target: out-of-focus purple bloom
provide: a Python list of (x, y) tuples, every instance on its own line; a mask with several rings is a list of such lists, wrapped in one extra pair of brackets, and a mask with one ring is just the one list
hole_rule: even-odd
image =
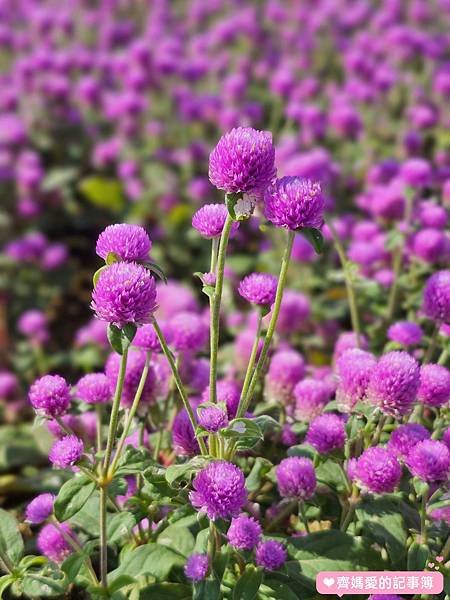
[(228, 193), (245, 193), (258, 198), (262, 196), (267, 185), (275, 178), (276, 170), (274, 165), (275, 153), (271, 132), (258, 131), (249, 127), (244, 128), (240, 127), (232, 130), (223, 136), (211, 153), (209, 161), (209, 177), (212, 184), (216, 187)]
[(443, 270), (437, 272), (430, 276), (426, 283), (423, 296), (423, 311), (425, 315), (437, 322), (450, 323), (450, 270)]
[(314, 494), (316, 487), (316, 477), (314, 467), (312, 461), (306, 458), (294, 456), (283, 459), (276, 468), (276, 476), (279, 492), (282, 497), (294, 499), (305, 500), (309, 499)]
[(266, 190), (264, 198), (266, 218), (278, 227), (283, 227), (292, 230), (307, 227), (319, 228), (323, 226), (324, 198), (319, 183), (297, 177), (283, 177)]
[(159, 284), (157, 290), (159, 306), (157, 312), (158, 321), (162, 319), (168, 319), (181, 312), (198, 312), (199, 310), (197, 300), (191, 290), (187, 287), (175, 281), (170, 281), (166, 284)]
[(33, 524), (39, 524), (46, 520), (53, 512), (53, 505), (56, 497), (50, 493), (43, 493), (34, 498), (27, 506), (25, 513), (26, 520)]
[(203, 318), (196, 313), (186, 312), (180, 312), (170, 320), (169, 325), (171, 343), (176, 350), (194, 353), (202, 349), (206, 342), (208, 337), (208, 330)]
[(192, 505), (200, 511), (206, 513), (209, 519), (214, 520), (218, 518), (227, 518), (238, 515), (247, 499), (247, 493), (245, 487), (245, 479), (241, 470), (236, 466), (231, 463), (224, 461), (215, 461), (210, 463), (199, 472), (194, 479), (193, 484), (193, 491), (190, 492), (189, 497)]
[(242, 514), (237, 517), (233, 518), (227, 533), (227, 537), (230, 544), (235, 548), (242, 550), (252, 550), (259, 541), (262, 531), (260, 523), (253, 518), (245, 514)]
[[(125, 375), (121, 399), (121, 402), (124, 407), (130, 407), (137, 390), (145, 364), (146, 358), (146, 352), (136, 349), (129, 351), (128, 355)], [(111, 395), (114, 394), (120, 369), (121, 356), (113, 352), (108, 358), (105, 367), (105, 373), (109, 381)], [(141, 404), (150, 404), (154, 398), (155, 384), (155, 374), (151, 364), (147, 376), (141, 398)]]
[(68, 435), (56, 441), (50, 450), (49, 457), (50, 462), (57, 468), (64, 469), (74, 465), (75, 463), (79, 461), (83, 453), (84, 449), (83, 443), (81, 439), (74, 435)]
[(240, 283), (238, 288), (239, 294), (249, 302), (253, 304), (264, 306), (270, 306), (274, 303), (278, 280), (276, 277), (267, 273), (252, 273), (244, 278)]
[(150, 322), (152, 315), (156, 309), (156, 286), (153, 278), (147, 269), (137, 263), (117, 262), (107, 267), (101, 271), (92, 294), (92, 302), (91, 306), (99, 319), (115, 325), (120, 328), (128, 324), (142, 325)]
[(288, 289), (284, 291), (277, 326), (277, 331), (286, 335), (292, 334), (298, 331), (309, 317), (311, 313), (311, 307), (309, 299), (305, 295), (300, 292)]
[(450, 371), (444, 366), (437, 364), (423, 364), (420, 370), (420, 385), (417, 396), (418, 400), (424, 404), (435, 407), (443, 406), (450, 401)]
[(428, 263), (435, 263), (440, 261), (445, 258), (448, 241), (446, 235), (442, 230), (431, 228), (426, 228), (421, 230), (414, 236), (413, 240), (412, 249), (415, 256)]
[(450, 449), (442, 442), (428, 439), (417, 443), (410, 452), (406, 460), (407, 466), (413, 475), (428, 483), (432, 483), (447, 482), (450, 470)]
[[(226, 404), (229, 419), (233, 419), (236, 415), (237, 410), (240, 398), (241, 386), (236, 381), (229, 379), (217, 380), (216, 390), (217, 392), (217, 401)], [(210, 402), (209, 391), (209, 386), (203, 390), (202, 398), (203, 402)]]
[(76, 391), (77, 397), (81, 400), (89, 404), (106, 404), (111, 398), (111, 389), (108, 377), (103, 373), (92, 373), (84, 376), (77, 382)]
[(310, 425), (306, 436), (305, 441), (315, 448), (319, 453), (324, 454), (343, 447), (346, 439), (345, 428), (343, 419), (337, 415), (331, 413), (320, 415), (313, 420)]
[(274, 571), (282, 567), (287, 559), (287, 552), (283, 545), (279, 542), (275, 540), (266, 540), (259, 543), (256, 549), (255, 557), (257, 565), (268, 571)]
[(0, 371), (0, 399), (8, 399), (14, 395), (18, 388), (18, 381), (16, 376), (14, 373), (7, 371)]
[[(206, 204), (194, 213), (192, 220), (192, 225), (205, 239), (211, 239), (220, 236), (222, 232), (228, 213), (227, 207), (223, 204)], [(239, 222), (233, 222), (231, 232), (235, 232), (239, 226)]]
[(208, 570), (208, 556), (204, 554), (193, 554), (188, 557), (186, 564), (184, 568), (184, 573), (188, 579), (194, 582), (198, 582), (202, 580), (206, 577)]
[(264, 395), (270, 401), (281, 402), (285, 404), (291, 403), (293, 396), (293, 392), (295, 385), (305, 376), (305, 363), (302, 355), (294, 350), (280, 350), (273, 355), (271, 359), (269, 369), (265, 381)]
[(66, 537), (75, 537), (70, 527), (67, 523), (62, 523), (57, 526), (54, 524), (46, 524), (41, 530), (37, 538), (37, 546), (41, 553), (48, 558), (48, 559), (57, 563), (62, 563), (73, 551), (72, 547)]
[(412, 187), (423, 187), (430, 184), (432, 175), (432, 170), (429, 162), (421, 158), (410, 158), (400, 167), (400, 177), (404, 180), (406, 184)]
[(399, 321), (390, 326), (387, 333), (388, 340), (389, 339), (405, 346), (411, 346), (420, 344), (423, 336), (422, 328), (417, 324), (411, 321)]
[(297, 384), (294, 389), (295, 407), (295, 419), (303, 421), (310, 421), (315, 417), (321, 414), (325, 405), (331, 400), (331, 391), (329, 385), (324, 381), (312, 379), (304, 379)]
[(376, 363), (375, 357), (369, 352), (356, 348), (352, 348), (343, 352), (339, 357), (336, 363), (336, 368), (338, 379), (338, 384), (336, 392), (336, 399), (340, 407), (345, 410), (349, 411), (359, 402), (364, 400), (371, 373)]
[(378, 407), (386, 414), (398, 418), (410, 413), (414, 404), (420, 383), (420, 369), (418, 363), (408, 353), (401, 351), (395, 351), (383, 355), (374, 367), (372, 371), (367, 390), (367, 397), (369, 402)]
[(68, 249), (64, 244), (60, 243), (56, 243), (48, 246), (43, 253), (41, 259), (41, 264), (43, 269), (49, 271), (56, 269), (60, 267), (67, 261), (68, 255)]
[(430, 438), (430, 432), (423, 426), (416, 423), (408, 423), (398, 427), (398, 428), (393, 431), (386, 447), (399, 458), (406, 459), (414, 446), (421, 441)]
[(49, 338), (47, 317), (41, 310), (31, 309), (22, 314), (18, 321), (17, 327), (20, 332), (31, 340), (40, 344), (45, 343)]
[[(349, 349), (358, 348), (356, 333), (352, 332), (342, 332), (339, 336), (335, 344), (333, 358), (336, 363), (339, 358), (345, 351)], [(363, 335), (359, 335), (360, 343), (359, 347), (363, 350), (367, 350), (369, 346), (367, 338)]]
[[(134, 338), (133, 337), (132, 345), (144, 350), (161, 353), (162, 349), (158, 337), (152, 324), (146, 324), (140, 327), (139, 327)], [(160, 322), (159, 325), (162, 330), (167, 341), (170, 341), (168, 328), (165, 323)]]
[(176, 416), (173, 422), (172, 429), (172, 440), (174, 449), (178, 454), (190, 456), (198, 454), (199, 450), (199, 446), (186, 409), (182, 409)]
[(29, 400), (34, 409), (40, 414), (50, 417), (60, 416), (66, 412), (71, 400), (70, 388), (64, 378), (58, 375), (45, 375), (35, 381), (31, 387), (29, 393)]
[(355, 468), (355, 476), (356, 480), (361, 487), (373, 493), (392, 493), (400, 481), (402, 473), (401, 467), (396, 457), (392, 455), (390, 451), (379, 446), (367, 448), (358, 459)]

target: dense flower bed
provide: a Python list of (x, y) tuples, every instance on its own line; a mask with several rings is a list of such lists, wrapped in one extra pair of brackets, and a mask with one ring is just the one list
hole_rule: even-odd
[(24, 597), (114, 598), (277, 599), (314, 598), (317, 572), (335, 570), (439, 570), (448, 576), (450, 552), (450, 370), (450, 288), (448, 216), (450, 193), (449, 97), (449, 1), (329, 2), (248, 2), (100, 2), (96, 8), (79, 1), (74, 12), (59, 2), (0, 2), (0, 44), (3, 50), (0, 98), (0, 189), (6, 210), (2, 213), (4, 278), (0, 292), (0, 333), (5, 359), (0, 378), (3, 507), (0, 511), (0, 591)]

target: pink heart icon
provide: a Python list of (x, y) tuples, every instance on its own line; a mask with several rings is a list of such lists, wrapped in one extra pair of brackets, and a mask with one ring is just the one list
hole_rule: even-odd
[(430, 562), (429, 561), (428, 566), (429, 568), (433, 568), (434, 567), (434, 563)]
[(443, 562), (444, 558), (443, 556), (436, 556), (436, 561), (439, 563)]

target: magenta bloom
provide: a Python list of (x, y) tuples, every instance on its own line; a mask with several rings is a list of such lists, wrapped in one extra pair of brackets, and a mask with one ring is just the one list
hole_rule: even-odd
[(276, 468), (276, 476), (279, 492), (282, 497), (305, 500), (309, 499), (314, 494), (316, 487), (316, 477), (314, 467), (312, 461), (306, 458), (293, 456), (283, 459)]
[(208, 329), (203, 318), (199, 314), (188, 312), (181, 312), (174, 316), (169, 323), (171, 342), (174, 348), (179, 351), (187, 351), (191, 353), (197, 352), (203, 348), (207, 341), (208, 337)]
[[(357, 348), (357, 343), (356, 334), (353, 332), (344, 332), (339, 335), (335, 345), (333, 357), (336, 362), (342, 354), (347, 350)], [(369, 346), (367, 338), (364, 335), (360, 335), (360, 346), (362, 350), (367, 350)]]
[(399, 458), (405, 459), (417, 443), (430, 438), (430, 432), (422, 425), (414, 423), (408, 423), (403, 425), (402, 425), (393, 431), (387, 445), (388, 450), (394, 453)]
[(106, 404), (111, 398), (111, 392), (109, 378), (103, 373), (92, 373), (86, 375), (79, 380), (76, 387), (76, 393), (78, 398), (88, 404)]
[(113, 253), (120, 257), (121, 260), (128, 262), (143, 260), (147, 259), (152, 245), (147, 233), (144, 228), (138, 225), (122, 224), (115, 224), (107, 227), (100, 235), (97, 241), (96, 248), (97, 255), (106, 260), (109, 253)]
[(14, 373), (7, 371), (0, 371), (0, 399), (6, 399), (12, 397), (18, 389), (18, 381), (16, 376)]
[(53, 512), (53, 505), (56, 497), (50, 493), (43, 493), (34, 498), (27, 506), (25, 515), (27, 521), (33, 524), (39, 524), (46, 520)]
[(325, 201), (319, 183), (297, 177), (283, 177), (267, 189), (264, 197), (266, 218), (278, 227), (282, 227), (294, 230), (306, 227), (321, 228), (323, 224), (323, 217)]
[(199, 446), (186, 409), (182, 409), (176, 416), (173, 422), (172, 429), (172, 437), (173, 447), (176, 453), (185, 456), (192, 456), (199, 453)]
[(373, 493), (389, 493), (394, 491), (395, 487), (399, 484), (402, 473), (401, 467), (396, 457), (392, 455), (390, 451), (380, 446), (367, 448), (358, 459), (355, 468), (355, 478), (361, 487)]
[(434, 440), (426, 439), (416, 444), (409, 454), (406, 461), (408, 467), (413, 475), (428, 483), (436, 483), (448, 481), (450, 466), (450, 451), (446, 444), (442, 442)]
[(324, 406), (331, 400), (331, 392), (330, 387), (325, 381), (312, 379), (304, 379), (297, 384), (294, 389), (295, 407), (295, 417), (297, 420), (308, 421), (322, 413)]
[(29, 399), (31, 404), (38, 414), (42, 414), (48, 417), (54, 417), (59, 416), (65, 413), (71, 401), (70, 388), (64, 378), (58, 375), (45, 375), (35, 381), (31, 387), (29, 393)]
[(68, 435), (56, 441), (50, 450), (49, 457), (50, 462), (57, 468), (64, 469), (74, 465), (74, 464), (80, 460), (84, 450), (83, 441), (75, 435)]
[[(227, 207), (223, 204), (209, 204), (203, 206), (194, 213), (192, 220), (192, 225), (205, 239), (211, 239), (220, 236), (222, 232), (228, 213)], [(239, 222), (233, 222), (232, 227), (232, 233), (239, 227)]]
[[(149, 324), (139, 327), (134, 338), (133, 337), (132, 345), (141, 349), (158, 353), (162, 351), (161, 346), (153, 325)], [(165, 323), (159, 323), (159, 324), (167, 341), (170, 341), (170, 338), (168, 328)]]
[(252, 273), (244, 278), (240, 283), (238, 290), (240, 295), (250, 303), (263, 306), (271, 306), (275, 299), (278, 280), (275, 276), (267, 273)]
[(57, 563), (62, 563), (67, 556), (73, 552), (73, 550), (70, 544), (63, 535), (63, 531), (66, 536), (75, 537), (70, 527), (67, 523), (62, 523), (57, 526), (53, 524), (46, 524), (41, 530), (37, 538), (37, 546), (40, 552), (50, 560)]
[[(217, 380), (216, 390), (217, 392), (217, 401), (225, 403), (229, 419), (233, 419), (236, 415), (241, 393), (241, 386), (236, 381), (228, 379)], [(203, 402), (210, 402), (209, 386), (203, 390), (202, 399)]]
[(291, 402), (293, 398), (293, 391), (296, 384), (304, 377), (305, 371), (305, 363), (302, 355), (294, 350), (282, 350), (277, 352), (272, 356), (268, 372), (265, 381), (265, 390), (264, 388), (265, 397), (270, 401), (278, 401), (287, 404)]
[(41, 344), (46, 342), (49, 337), (47, 326), (47, 317), (41, 310), (32, 309), (23, 313), (19, 319), (17, 325), (19, 332), (34, 341)]
[[(137, 390), (145, 364), (146, 358), (146, 352), (137, 349), (129, 351), (121, 400), (121, 404), (125, 407), (131, 406), (133, 400)], [(109, 382), (110, 390), (110, 394), (113, 395), (116, 387), (120, 366), (121, 356), (113, 352), (108, 358), (105, 368), (105, 372)], [(155, 386), (155, 373), (151, 364), (147, 376), (141, 398), (141, 404), (148, 404), (152, 402), (154, 398)]]
[(311, 423), (308, 430), (305, 441), (315, 448), (320, 454), (325, 454), (344, 447), (346, 437), (343, 419), (337, 415), (331, 413), (321, 415), (315, 418)]
[(404, 346), (411, 346), (420, 344), (423, 336), (422, 328), (416, 323), (409, 321), (400, 321), (390, 326), (387, 333), (388, 339), (396, 342)]
[(271, 132), (259, 131), (249, 127), (240, 127), (234, 129), (222, 136), (217, 145), (211, 153), (209, 160), (209, 177), (212, 184), (216, 187), (228, 193), (245, 193), (260, 199), (266, 187), (276, 177), (276, 170), (274, 165), (275, 153)]
[(198, 424), (210, 433), (215, 433), (228, 425), (228, 418), (226, 410), (217, 405), (209, 405), (204, 407), (200, 407), (197, 411), (198, 415)]
[(372, 371), (367, 391), (367, 397), (370, 403), (378, 407), (386, 414), (398, 418), (410, 413), (414, 404), (420, 383), (420, 369), (418, 363), (408, 353), (401, 351), (393, 351), (382, 356)]
[(425, 262), (432, 263), (439, 262), (446, 253), (447, 243), (447, 238), (444, 232), (438, 229), (430, 228), (420, 230), (414, 237), (412, 248), (413, 251), (416, 256)]
[(376, 364), (376, 359), (371, 353), (357, 348), (353, 348), (343, 352), (337, 360), (336, 368), (338, 379), (338, 384), (336, 394), (336, 399), (340, 408), (349, 411), (359, 402), (364, 400), (367, 388), (372, 371)]
[(192, 505), (200, 511), (206, 513), (209, 519), (214, 520), (218, 518), (227, 518), (238, 515), (247, 499), (247, 493), (245, 487), (245, 479), (241, 470), (236, 466), (231, 463), (224, 461), (215, 461), (210, 463), (197, 474), (193, 482), (193, 486), (194, 490), (190, 492), (189, 497)]
[(198, 582), (202, 580), (206, 577), (208, 570), (208, 556), (204, 554), (193, 554), (188, 557), (184, 570), (184, 571), (187, 578), (194, 582)]
[(446, 444), (450, 451), (450, 427), (446, 429), (442, 437), (442, 442)]
[(277, 331), (286, 335), (291, 335), (299, 330), (309, 317), (311, 312), (311, 307), (309, 299), (305, 295), (300, 292), (288, 289), (284, 291), (277, 326)]
[(282, 567), (287, 559), (287, 553), (285, 548), (280, 542), (273, 540), (267, 540), (259, 543), (256, 550), (256, 564), (266, 570), (270, 571), (274, 571)]
[(437, 322), (450, 323), (450, 270), (441, 270), (430, 276), (426, 283), (423, 296), (423, 311), (425, 315)]
[(233, 518), (227, 534), (228, 542), (234, 547), (240, 550), (252, 550), (259, 541), (262, 531), (260, 523), (253, 518), (245, 514), (242, 514), (237, 517)]
[(91, 306), (100, 320), (106, 321), (121, 328), (127, 324), (141, 325), (145, 323), (149, 323), (156, 308), (156, 287), (154, 279), (146, 268), (136, 263), (118, 262), (106, 267), (100, 274), (92, 294), (92, 302)]
[(417, 395), (418, 400), (424, 404), (435, 407), (443, 406), (449, 402), (450, 398), (450, 371), (443, 366), (436, 364), (423, 364), (420, 370), (420, 386)]

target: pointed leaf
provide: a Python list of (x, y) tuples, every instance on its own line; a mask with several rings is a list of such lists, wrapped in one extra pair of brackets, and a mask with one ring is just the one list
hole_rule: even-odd
[(324, 246), (324, 239), (321, 231), (316, 228), (303, 227), (296, 230), (301, 234), (302, 234), (313, 247), (317, 254), (322, 254)]

